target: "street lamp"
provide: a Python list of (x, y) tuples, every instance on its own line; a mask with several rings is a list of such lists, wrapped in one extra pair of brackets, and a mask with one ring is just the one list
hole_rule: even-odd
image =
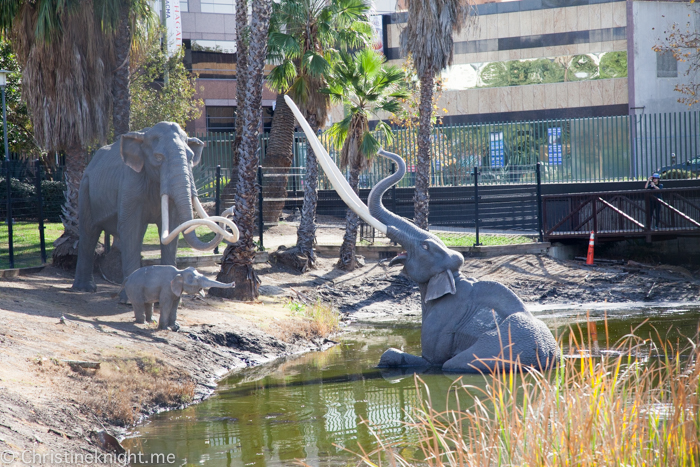
[(10, 268), (14, 268), (14, 260), (12, 234), (11, 194), (10, 167), (8, 144), (8, 136), (6, 114), (6, 101), (5, 97), (6, 91), (6, 84), (7, 76), (10, 72), (6, 70), (0, 70), (0, 88), (2, 92), (3, 129), (4, 139), (4, 151), (7, 171), (6, 173), (5, 182), (7, 190), (7, 216), (8, 230), (9, 250)]
[(7, 75), (11, 72), (7, 70), (0, 70), (0, 88), (2, 91), (2, 101), (3, 119), (3, 123), (4, 143), (5, 159), (9, 161), (8, 140), (6, 114), (6, 99), (5, 95), (6, 93), (5, 89), (6, 87)]

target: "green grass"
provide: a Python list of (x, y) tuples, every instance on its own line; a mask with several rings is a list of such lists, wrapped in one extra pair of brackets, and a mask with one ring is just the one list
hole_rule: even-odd
[[(22, 268), (40, 266), (41, 262), (39, 230), (37, 222), (18, 222), (13, 225), (13, 247), (15, 268)], [(62, 223), (45, 223), (45, 242), (47, 257), (49, 262), (54, 248), (53, 242), (62, 235), (64, 229)], [(8, 227), (3, 222), (0, 226), (0, 269), (10, 269), (9, 256)], [(144, 240), (143, 252), (151, 256), (150, 252), (160, 251), (160, 244), (157, 226), (149, 224)], [(178, 241), (178, 255), (189, 255), (202, 254), (197, 250), (191, 249), (181, 235)], [(206, 227), (198, 227), (196, 231), (202, 241), (210, 241), (215, 235)]]
[[(518, 235), (501, 235), (481, 234), (479, 239), (481, 245), (487, 246), (508, 245), (530, 243), (534, 241), (532, 238)], [(474, 234), (435, 233), (448, 247), (469, 247), (474, 246), (476, 239)]]

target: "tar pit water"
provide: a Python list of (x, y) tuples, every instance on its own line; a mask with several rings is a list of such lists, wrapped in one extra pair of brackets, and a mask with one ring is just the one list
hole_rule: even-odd
[[(417, 323), (392, 326), (365, 325), (349, 331), (340, 340), (340, 344), (326, 351), (307, 354), (294, 359), (238, 372), (222, 380), (213, 397), (186, 409), (158, 414), (132, 432), (122, 444), (132, 453), (142, 453), (142, 459), (150, 459), (149, 465), (270, 466), (297, 465), (298, 459), (312, 466), (354, 465), (358, 458), (352, 454), (377, 448), (375, 433), (380, 432), (383, 439), (397, 442), (404, 455), (419, 455), (417, 436), (406, 424), (418, 400), (418, 390), (412, 372), (379, 370), (375, 367), (382, 353), (391, 346), (420, 355), (420, 327)], [(571, 341), (567, 335), (572, 328), (577, 338), (589, 339), (593, 320), (600, 349), (612, 348), (614, 343), (631, 331), (643, 338), (658, 334), (674, 342), (695, 336), (698, 330), (700, 308), (648, 308), (628, 309), (611, 307), (607, 309), (535, 312), (566, 345)], [(460, 376), (464, 383), (479, 387), (485, 387), (484, 376), (436, 373), (420, 375), (428, 388), (435, 408), (444, 407), (449, 386)], [(573, 355), (573, 349), (564, 348), (564, 354)]]

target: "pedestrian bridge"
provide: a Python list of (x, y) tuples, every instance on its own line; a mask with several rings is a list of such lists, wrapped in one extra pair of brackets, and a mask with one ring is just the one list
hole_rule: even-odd
[(598, 192), (568, 194), (542, 195), (543, 232), (545, 240), (550, 241), (581, 238), (586, 238), (594, 231), (597, 239), (618, 240), (629, 238), (645, 238), (649, 242), (655, 239), (666, 239), (682, 236), (700, 236), (700, 187), (663, 189), (661, 191), (644, 189), (638, 190)]

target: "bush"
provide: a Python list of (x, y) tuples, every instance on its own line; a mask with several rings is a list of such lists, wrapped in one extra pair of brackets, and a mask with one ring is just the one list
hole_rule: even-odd
[[(41, 182), (42, 192), (44, 217), (51, 222), (60, 222), (61, 207), (65, 199), (64, 195), (65, 185), (63, 182), (45, 180)], [(12, 199), (17, 201), (17, 206), (36, 206), (36, 190), (34, 185), (21, 182), (15, 178), (11, 178), (11, 193)], [(0, 177), (0, 219), (5, 219), (7, 215), (6, 204), (6, 189), (5, 178)], [(31, 218), (36, 216), (37, 212), (32, 209), (32, 213), (26, 213), (26, 209), (22, 209), (25, 213), (24, 217), (18, 212), (13, 213), (13, 218), (18, 219), (25, 217)]]
[(43, 207), (44, 217), (51, 222), (60, 222), (61, 207), (65, 201), (64, 193), (66, 188), (64, 182), (60, 181), (55, 181), (43, 180), (41, 183), (44, 209)]
[(691, 171), (679, 169), (673, 169), (663, 173), (661, 176), (662, 179), (695, 179), (700, 177)]

